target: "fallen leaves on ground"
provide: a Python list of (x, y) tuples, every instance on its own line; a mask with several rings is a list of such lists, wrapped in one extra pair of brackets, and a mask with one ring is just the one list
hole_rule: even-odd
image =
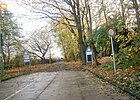
[[(120, 86), (124, 89), (125, 89), (130, 92), (136, 94), (134, 95), (140, 96), (140, 67), (131, 67), (133, 66), (126, 68), (117, 68), (117, 72), (115, 74), (114, 71), (115, 70), (111, 69), (109, 70), (102, 67), (102, 65), (94, 67), (96, 66), (94, 65), (82, 65), (80, 61), (76, 62), (72, 61), (74, 62), (65, 62), (65, 64), (69, 66), (66, 66), (73, 69), (86, 70), (88, 70), (99, 75), (103, 78), (112, 82)], [(4, 73), (8, 73), (21, 72), (30, 73), (30, 72), (47, 71), (45, 70), (52, 68), (50, 67), (54, 67), (53, 64), (37, 64), (39, 65), (27, 66), (17, 68), (13, 68), (8, 70), (4, 70)], [(111, 61), (108, 60), (111, 58), (105, 58), (103, 59), (99, 59), (99, 62), (102, 64), (106, 64), (104, 63), (111, 64)], [(59, 67), (53, 68), (51, 69), (53, 70), (57, 68), (62, 69), (63, 70), (65, 66), (64, 66), (61, 68), (61, 66), (57, 66)], [(104, 60), (107, 59), (107, 62)], [(58, 71), (58, 70), (59, 69), (55, 70)]]
[(36, 64), (38, 65), (26, 66), (16, 68), (8, 69), (4, 70), (4, 73), (8, 73), (21, 72), (33, 72), (46, 70), (50, 65), (51, 64)]
[[(106, 80), (111, 82), (109, 83), (116, 84), (114, 85), (118, 86), (123, 89), (133, 94), (139, 98), (140, 98), (140, 67), (134, 67), (130, 66), (132, 67), (120, 68), (122, 67), (118, 68), (117, 68), (117, 72), (115, 73), (112, 67), (112, 69), (103, 68), (103, 64), (111, 64), (111, 59), (109, 62), (109, 58), (104, 58), (102, 59), (97, 60), (102, 64), (102, 65), (95, 67), (95, 65), (85, 66), (84, 67), (85, 70), (90, 70), (88, 71), (92, 72), (98, 76), (105, 79)], [(103, 61), (105, 60), (107, 59), (107, 61)], [(116, 66), (118, 67), (120, 66)]]

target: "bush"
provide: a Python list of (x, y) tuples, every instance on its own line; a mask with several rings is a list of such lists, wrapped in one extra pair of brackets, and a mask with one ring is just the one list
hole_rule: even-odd
[[(126, 43), (121, 44), (120, 47), (119, 53), (117, 54), (118, 58), (117, 60), (120, 62), (118, 63), (125, 67), (136, 66), (140, 65), (140, 44), (139, 39), (140, 41), (140, 36), (138, 35), (135, 36), (131, 37), (131, 41), (129, 38), (126, 42)], [(129, 43), (131, 44), (128, 46), (126, 46), (128, 42)], [(126, 47), (124, 47), (125, 44)], [(132, 39), (133, 37), (133, 41)]]

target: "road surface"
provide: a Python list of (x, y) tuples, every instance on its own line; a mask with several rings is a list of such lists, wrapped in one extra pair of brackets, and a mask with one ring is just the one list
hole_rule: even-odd
[[(28, 75), (21, 76), (10, 80), (5, 81), (0, 83), (0, 100), (136, 100), (128, 94), (122, 93), (120, 93), (120, 91), (114, 87), (105, 82), (104, 82), (95, 76), (88, 72), (84, 72), (75, 70), (63, 70), (59, 71), (54, 68), (55, 69), (54, 71), (56, 72), (51, 71), (47, 72), (41, 72), (35, 73)], [(63, 67), (67, 65), (60, 64), (58, 65), (56, 64), (55, 66), (59, 66), (59, 67), (63, 66)]]

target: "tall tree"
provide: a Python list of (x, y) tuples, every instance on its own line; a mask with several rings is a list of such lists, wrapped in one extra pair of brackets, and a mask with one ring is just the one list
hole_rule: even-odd
[[(92, 44), (94, 52), (96, 53), (96, 49), (97, 43), (95, 46), (96, 41), (93, 40), (92, 36), (94, 36), (92, 28), (94, 25), (93, 26), (93, 21), (97, 22), (96, 23), (97, 28), (96, 33), (97, 33), (100, 27), (100, 31), (105, 30), (101, 33), (107, 33), (107, 28), (111, 27), (118, 31), (116, 32), (125, 35), (129, 34), (128, 33), (128, 27), (131, 31), (133, 24), (137, 18), (137, 25), (139, 30), (139, 5), (139, 4), (137, 0), (121, 0), (117, 1), (105, 0), (59, 0), (35, 0), (34, 2), (30, 2), (27, 0), (25, 1), (27, 2), (23, 1), (26, 5), (30, 5), (29, 9), (36, 13), (41, 14), (41, 18), (49, 18), (56, 22), (58, 24), (56, 25), (64, 24), (74, 35), (75, 37), (77, 34), (78, 39), (79, 49), (80, 55), (83, 63), (85, 63), (85, 51), (86, 47), (88, 44), (86, 40), (89, 39), (88, 43), (89, 42)], [(108, 38), (106, 40), (106, 48), (104, 45), (102, 51), (106, 51), (110, 44)], [(136, 14), (136, 16), (129, 13), (129, 9), (135, 10)], [(102, 41), (101, 37), (98, 41)], [(130, 5), (134, 5), (131, 8), (130, 7)], [(63, 18), (63, 21), (59, 20)], [(133, 17), (133, 18), (130, 17), (134, 16)], [(127, 24), (131, 23), (130, 24), (130, 25)], [(124, 25), (123, 26), (123, 27), (120, 26)], [(105, 42), (100, 42), (103, 43)]]
[(78, 44), (77, 37), (73, 35), (70, 31), (65, 25), (61, 24), (55, 28), (55, 33), (54, 31), (55, 35), (55, 36), (57, 39), (58, 46), (60, 46), (63, 52), (64, 57), (66, 61), (75, 60), (75, 61), (78, 60), (78, 54), (79, 56), (78, 51)]
[(20, 29), (17, 24), (17, 22), (14, 18), (13, 20), (12, 12), (11, 14), (10, 12), (6, 10), (0, 13), (0, 19), (1, 17), (0, 22), (1, 30), (4, 35), (4, 46), (3, 51), (4, 49), (3, 53), (4, 52), (3, 56), (5, 64), (8, 65), (10, 61), (11, 55), (17, 54), (15, 53), (18, 52), (19, 48), (20, 50), (22, 46), (20, 43), (21, 43), (20, 36), (21, 38), (20, 33)]
[[(91, 35), (92, 31), (92, 18), (90, 8), (91, 1), (89, 0), (50, 0), (39, 0), (41, 1), (36, 1), (33, 3), (26, 2), (25, 1), (26, 5), (34, 6), (33, 12), (39, 13), (44, 15), (41, 15), (47, 18), (50, 18), (55, 21), (59, 23), (62, 23), (67, 26), (70, 31), (75, 35), (76, 32), (78, 32), (78, 40), (80, 56), (83, 63), (85, 64), (85, 58), (86, 44), (83, 37), (84, 37), (85, 32), (86, 34), (90, 33)], [(59, 18), (63, 18), (65, 20), (64, 22), (60, 22)], [(84, 22), (87, 20), (87, 23)], [(74, 30), (76, 27), (76, 31)], [(94, 49), (95, 52), (95, 47)], [(94, 47), (96, 46), (92, 46)], [(88, 30), (88, 33), (87, 32)]]
[(52, 38), (50, 37), (52, 37), (49, 32), (46, 32), (48, 31), (44, 28), (40, 28), (42, 29), (37, 30), (31, 35), (29, 40), (27, 44), (27, 45), (29, 48), (30, 53), (34, 54), (35, 55), (41, 59), (42, 63), (45, 63), (46, 57), (46, 55), (49, 51), (50, 46), (51, 48), (52, 42)]

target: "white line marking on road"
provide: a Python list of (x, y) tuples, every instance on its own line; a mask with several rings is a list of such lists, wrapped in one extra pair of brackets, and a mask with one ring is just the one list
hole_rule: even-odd
[(12, 94), (3, 100), (7, 100), (14, 96), (25, 89), (26, 88), (31, 85), (31, 83), (27, 85), (21, 89)]

